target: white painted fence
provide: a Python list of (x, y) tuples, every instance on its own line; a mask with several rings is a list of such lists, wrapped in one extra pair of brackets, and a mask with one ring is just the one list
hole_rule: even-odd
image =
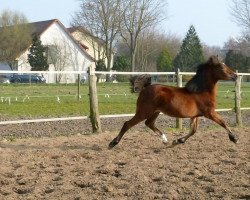
[[(192, 72), (177, 72), (179, 73), (173, 72), (119, 72), (95, 71), (91, 71), (92, 75), (104, 74), (105, 75), (109, 74), (110, 76), (115, 75), (137, 75), (141, 74), (158, 75), (174, 75), (178, 76), (187, 75), (193, 75), (196, 73)], [(0, 122), (0, 125), (15, 124), (28, 123), (49, 122), (57, 121), (76, 120), (80, 120), (89, 118), (89, 116), (81, 116), (77, 117), (53, 118), (35, 119), (25, 120), (5, 121)], [(87, 71), (20, 71), (12, 71), (0, 70), (0, 74), (15, 74), (13, 73), (20, 74), (77, 74), (75, 75), (87, 74)], [(119, 114), (117, 115), (100, 115), (100, 118), (125, 117), (129, 117), (134, 115), (132, 114)], [(216, 111), (220, 112), (227, 111), (236, 111), (234, 110), (238, 108), (229, 108), (225, 109), (217, 109)], [(250, 76), (250, 73), (237, 73), (238, 76)], [(239, 108), (240, 112), (242, 110), (250, 110), (250, 107), (246, 108)], [(240, 99), (237, 100), (240, 101)], [(237, 94), (237, 89), (236, 92)]]

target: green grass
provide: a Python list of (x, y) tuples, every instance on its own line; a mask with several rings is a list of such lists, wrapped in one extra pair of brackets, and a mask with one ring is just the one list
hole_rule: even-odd
[[(235, 104), (235, 88), (234, 83), (230, 82), (222, 82), (218, 84), (217, 102), (217, 107), (220, 108), (234, 108)], [(243, 83), (241, 87), (241, 107), (250, 107), (250, 83)]]
[[(88, 85), (80, 85), (80, 93), (81, 97), (78, 102), (77, 93), (78, 89), (76, 84), (67, 84), (69, 85), (61, 84), (43, 84), (39, 85), (35, 84), (31, 85), (27, 84), (10, 84), (8, 85), (0, 85), (1, 91), (0, 98), (0, 116), (6, 116), (10, 118), (30, 118), (53, 117), (80, 116), (85, 115), (83, 116), (89, 115), (89, 106)], [(135, 109), (136, 101), (138, 94), (131, 94), (129, 84), (127, 83), (102, 83), (97, 84), (99, 107), (100, 114), (121, 114), (134, 113)], [(234, 108), (234, 83), (226, 82), (219, 83), (217, 98), (218, 104), (218, 108)], [(242, 86), (242, 101), (241, 103), (242, 107), (250, 107), (250, 83), (244, 83)], [(8, 96), (11, 100), (9, 105)], [(60, 102), (57, 101), (59, 96)]]

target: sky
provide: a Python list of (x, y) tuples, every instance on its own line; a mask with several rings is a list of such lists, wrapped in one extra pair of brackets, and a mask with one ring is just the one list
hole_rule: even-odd
[[(167, 0), (168, 4), (166, 10), (167, 18), (161, 24), (161, 29), (167, 33), (175, 34), (182, 39), (184, 38), (191, 24), (192, 26), (193, 24), (202, 43), (204, 43), (210, 46), (218, 46), (223, 47), (223, 44), (231, 37), (236, 37), (240, 35), (241, 29), (234, 23), (230, 14), (230, 0)], [(69, 27), (72, 16), (79, 8), (80, 0), (0, 0), (0, 12), (5, 9), (22, 12), (28, 18), (29, 22), (48, 20), (53, 19), (58, 19), (67, 27)]]
[(230, 0), (173, 0), (168, 0), (168, 11), (168, 17), (163, 26), (167, 30), (180, 36), (184, 38), (191, 24), (194, 26), (199, 37), (202, 42), (210, 46), (222, 46), (231, 37), (235, 38), (241, 34), (241, 28), (236, 25), (233, 21), (233, 19), (230, 13)]

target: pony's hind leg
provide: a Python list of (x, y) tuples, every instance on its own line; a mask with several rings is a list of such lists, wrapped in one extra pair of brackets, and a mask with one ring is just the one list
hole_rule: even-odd
[(137, 115), (136, 114), (133, 118), (128, 121), (125, 122), (122, 128), (117, 136), (118, 137), (116, 137), (109, 143), (109, 147), (110, 149), (112, 148), (119, 143), (125, 133), (126, 132), (132, 127), (134, 126), (145, 119), (146, 118), (142, 118)]
[(186, 140), (193, 135), (194, 135), (195, 131), (196, 132), (198, 125), (198, 117), (194, 117), (196, 118), (191, 118), (190, 125), (190, 131), (187, 135), (183, 137), (173, 141), (173, 145), (185, 143)]
[(163, 143), (167, 143), (167, 138), (165, 134), (161, 132), (158, 128), (155, 127), (155, 121), (157, 117), (158, 117), (160, 112), (157, 112), (155, 113), (151, 116), (148, 118), (147, 119), (145, 122), (146, 126), (147, 126), (156, 133), (160, 135), (163, 142)]
[(238, 137), (234, 134), (232, 132), (229, 127), (228, 127), (220, 116), (220, 115), (215, 112), (214, 112), (207, 117), (208, 118), (212, 120), (224, 128), (228, 131), (228, 135), (230, 140), (231, 141), (235, 143), (238, 143)]

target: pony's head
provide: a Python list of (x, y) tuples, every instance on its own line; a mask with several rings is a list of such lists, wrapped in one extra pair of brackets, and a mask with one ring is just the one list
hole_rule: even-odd
[(131, 92), (134, 93), (140, 92), (143, 88), (149, 85), (151, 85), (151, 76), (149, 75), (140, 75), (136, 76), (132, 76), (130, 79), (131, 87)]
[(237, 76), (238, 75), (225, 64), (222, 62), (220, 62), (217, 56), (211, 56), (207, 62), (207, 65), (209, 65), (211, 69), (211, 76), (212, 76), (217, 80), (236, 80)]
[(211, 90), (214, 86), (215, 83), (220, 80), (236, 80), (237, 76), (237, 74), (233, 71), (225, 64), (220, 61), (219, 60), (217, 56), (211, 56), (208, 60), (208, 61), (204, 63), (199, 65), (196, 74), (192, 79), (188, 81), (185, 87), (188, 91), (193, 92), (201, 92)]

